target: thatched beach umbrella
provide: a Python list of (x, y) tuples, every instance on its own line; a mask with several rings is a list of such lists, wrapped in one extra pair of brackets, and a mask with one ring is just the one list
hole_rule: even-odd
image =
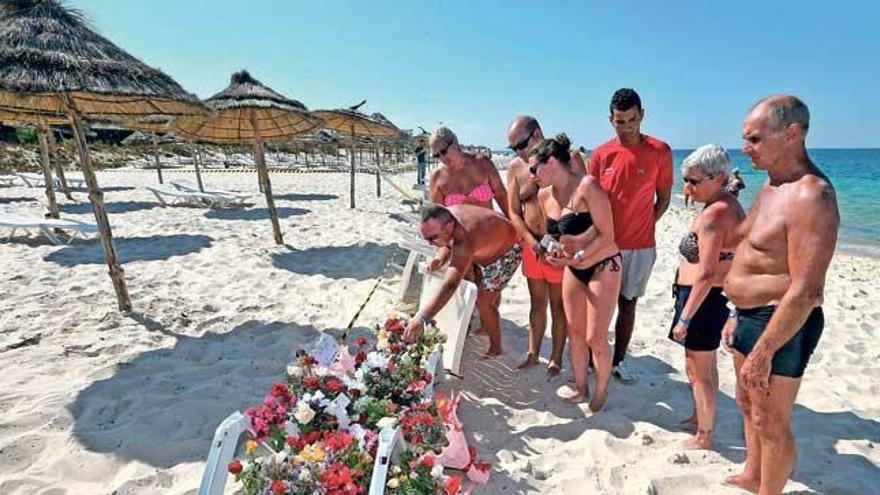
[(267, 208), (273, 228), (274, 239), (277, 244), (283, 244), (283, 239), (271, 190), (271, 186), (263, 148), (263, 141), (282, 141), (317, 128), (322, 121), (310, 114), (305, 106), (298, 101), (286, 98), (255, 79), (246, 70), (232, 74), (230, 85), (222, 91), (205, 100), (205, 104), (213, 111), (212, 115), (199, 118), (186, 118), (175, 121), (173, 130), (182, 137), (222, 144), (241, 143), (253, 143), (255, 161), (261, 186), (266, 198)]
[(122, 269), (117, 256), (103, 200), (103, 193), (98, 186), (83, 128), (83, 117), (116, 116), (135, 118), (156, 114), (173, 115), (196, 115), (204, 113), (204, 108), (193, 95), (187, 93), (167, 75), (144, 64), (92, 30), (78, 11), (64, 7), (56, 0), (0, 0), (0, 109), (19, 114), (26, 118), (34, 115), (66, 117), (73, 131), (82, 170), (102, 240), (102, 244), (120, 309), (126, 311), (132, 309)]
[(357, 110), (365, 104), (366, 100), (347, 109), (321, 110), (313, 112), (325, 121), (324, 127), (342, 133), (350, 134), (351, 141), (349, 153), (350, 157), (350, 208), (355, 208), (355, 136), (372, 137), (393, 137), (399, 135), (399, 130), (389, 122), (381, 122)]

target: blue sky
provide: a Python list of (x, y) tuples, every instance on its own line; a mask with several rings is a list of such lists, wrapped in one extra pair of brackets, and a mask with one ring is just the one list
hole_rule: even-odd
[(880, 1), (663, 1), (610, 0), (591, 2), (450, 1), (364, 1), (360, 2), (256, 0), (71, 0), (67, 3), (84, 11), (98, 31), (139, 58), (167, 72), (190, 91), (204, 98), (224, 88), (232, 71), (245, 68), (270, 87), (315, 109), (346, 106), (367, 98), (367, 112), (380, 111), (404, 129), (420, 125), (430, 130), (442, 122), (455, 130), (463, 142), (504, 147), (507, 123), (518, 113), (537, 115), (546, 133), (567, 132), (576, 143), (592, 148), (612, 135), (607, 119), (609, 98), (616, 88), (628, 85), (640, 92), (647, 113), (643, 131), (667, 140), (675, 148), (693, 147), (712, 141), (739, 148), (742, 118), (750, 105), (763, 95), (790, 91), (805, 99), (812, 112), (810, 147), (880, 147)]

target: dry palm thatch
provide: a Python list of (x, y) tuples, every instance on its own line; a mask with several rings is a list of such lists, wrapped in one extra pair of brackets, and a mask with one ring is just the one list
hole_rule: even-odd
[[(349, 134), (350, 138), (350, 208), (355, 209), (355, 137), (385, 137), (390, 138), (398, 136), (401, 131), (381, 114), (377, 114), (382, 120), (376, 119), (357, 110), (365, 104), (365, 99), (358, 104), (346, 109), (320, 110), (313, 112), (324, 120), (326, 128), (341, 133)], [(377, 171), (377, 194), (379, 194), (380, 188), (379, 176)]]
[(42, 125), (49, 119), (66, 116), (74, 132), (80, 163), (101, 236), (105, 255), (120, 309), (127, 312), (131, 307), (123, 271), (118, 260), (100, 189), (93, 169), (81, 117), (116, 115), (134, 118), (153, 114), (198, 115), (205, 111), (196, 97), (187, 93), (167, 75), (144, 64), (95, 32), (78, 11), (65, 7), (57, 0), (0, 0), (0, 109)]
[(205, 111), (196, 97), (186, 92), (169, 76), (146, 65), (94, 31), (79, 11), (64, 6), (57, 0), (0, 0), (0, 106), (10, 110), (34, 113), (68, 115), (70, 102), (58, 94), (68, 94), (78, 113), (85, 116), (102, 115), (144, 116), (153, 114), (198, 115)]
[(260, 187), (266, 196), (267, 208), (273, 228), (274, 239), (277, 244), (283, 244), (283, 238), (271, 190), (271, 186), (262, 143), (268, 140), (284, 140), (315, 129), (322, 123), (320, 119), (311, 115), (302, 103), (285, 97), (269, 88), (254, 78), (245, 70), (232, 74), (229, 87), (205, 100), (206, 105), (213, 111), (211, 116), (178, 119), (174, 124), (174, 132), (185, 138), (218, 143), (238, 143), (253, 142), (254, 156), (259, 178)]
[(252, 142), (256, 136), (255, 129), (251, 121), (251, 113), (255, 116), (261, 140), (266, 141), (286, 140), (293, 136), (308, 132), (318, 127), (321, 123), (320, 119), (313, 116), (301, 102), (284, 97), (255, 79), (246, 71), (240, 71), (232, 75), (230, 85), (222, 91), (205, 100), (205, 104), (213, 111), (213, 115), (197, 118), (184, 118), (174, 122), (175, 132), (183, 137), (222, 144)]

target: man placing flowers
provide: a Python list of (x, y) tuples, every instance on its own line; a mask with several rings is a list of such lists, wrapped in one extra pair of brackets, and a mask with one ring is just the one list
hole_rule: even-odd
[(463, 204), (447, 207), (433, 204), (426, 207), (422, 214), (421, 233), (425, 240), (438, 247), (437, 257), (429, 263), (429, 270), (437, 270), (448, 262), (445, 271), (443, 283), (406, 327), (404, 335), (407, 341), (414, 341), (420, 336), (423, 328), (450, 300), (462, 279), (473, 281), (479, 288), (477, 304), (483, 330), (488, 334), (491, 343), (485, 357), (496, 356), (502, 354), (499, 307), (501, 292), (516, 271), (521, 261), (521, 248), (517, 241), (517, 233), (513, 225), (502, 215), (482, 207)]

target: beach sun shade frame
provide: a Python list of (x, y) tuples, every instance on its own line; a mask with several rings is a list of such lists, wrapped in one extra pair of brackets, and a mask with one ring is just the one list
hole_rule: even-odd
[(313, 113), (323, 119), (325, 128), (341, 133), (349, 134), (350, 138), (350, 208), (355, 209), (355, 137), (388, 138), (393, 138), (400, 135), (400, 130), (389, 121), (379, 114), (383, 120), (379, 120), (357, 110), (367, 102), (365, 100), (357, 105), (345, 109), (325, 110), (318, 110)]
[(254, 78), (246, 71), (240, 71), (233, 74), (228, 87), (203, 102), (211, 111), (210, 115), (194, 118), (179, 118), (173, 124), (174, 132), (184, 138), (221, 144), (242, 143), (252, 142), (254, 149), (254, 156), (260, 184), (265, 196), (275, 242), (279, 245), (283, 245), (283, 238), (271, 189), (271, 185), (263, 148), (264, 141), (282, 141), (313, 130), (323, 124), (321, 119), (309, 113), (307, 107), (298, 101), (286, 98)]
[(207, 111), (195, 96), (188, 93), (168, 75), (143, 63), (94, 31), (79, 11), (62, 5), (58, 0), (0, 0), (0, 111), (17, 116), (17, 121), (45, 126), (65, 119), (73, 131), (81, 169), (84, 176), (119, 308), (123, 312), (131, 311), (131, 304), (122, 269), (116, 251), (101, 191), (96, 179), (84, 130), (84, 119), (117, 116), (134, 119), (154, 115), (194, 116), (203, 114)]

